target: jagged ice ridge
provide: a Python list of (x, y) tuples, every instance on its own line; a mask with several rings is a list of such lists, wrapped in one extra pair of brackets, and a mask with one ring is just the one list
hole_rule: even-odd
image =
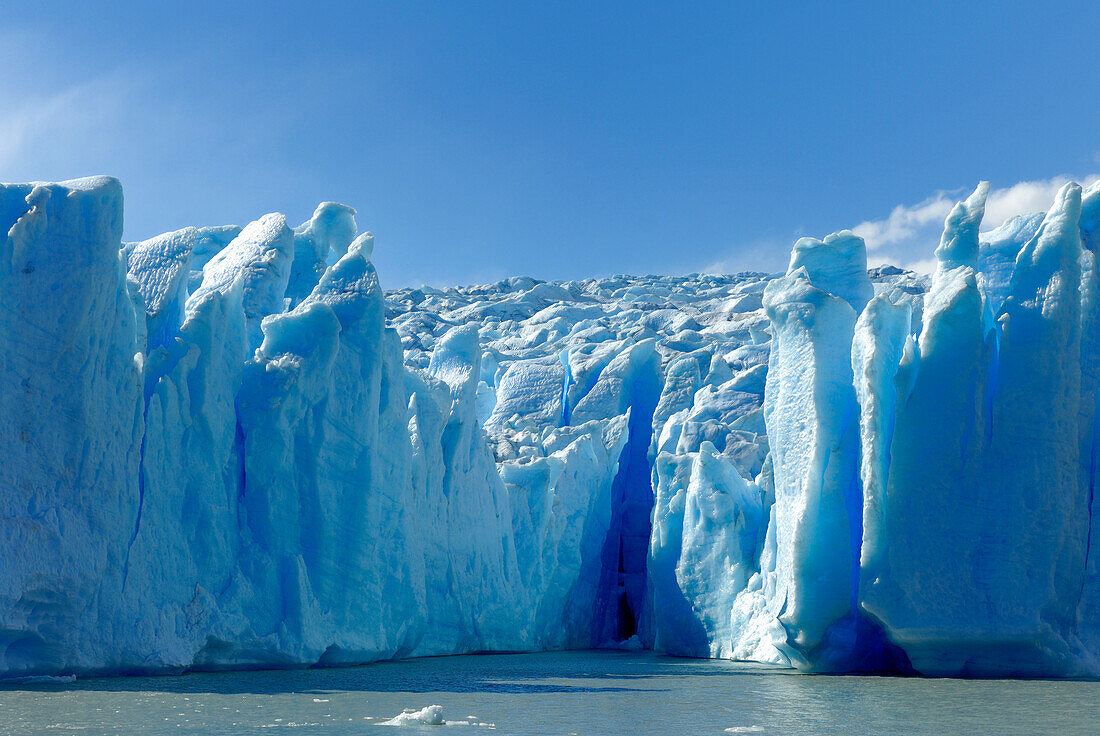
[(0, 677), (349, 664), (388, 658), (478, 651), (637, 646), (681, 655), (758, 660), (818, 671), (897, 671), (941, 675), (1095, 675), (1100, 673), (1100, 584), (1096, 414), (1100, 373), (1099, 188), (1064, 187), (1048, 213), (1019, 217), (980, 235), (986, 183), (949, 215), (931, 278), (889, 267), (867, 270), (864, 241), (849, 232), (796, 242), (787, 273), (538, 281), (520, 276), (486, 286), (383, 291), (370, 260), (374, 238), (358, 233), (353, 208), (325, 202), (297, 229), (276, 213), (239, 227), (186, 228), (137, 243), (121, 243), (123, 194), (117, 180), (100, 177), (65, 182), (0, 185), (0, 294), (0, 671)]

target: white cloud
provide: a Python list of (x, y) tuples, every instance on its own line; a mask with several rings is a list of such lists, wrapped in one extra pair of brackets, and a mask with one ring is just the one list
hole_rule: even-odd
[[(1056, 194), (1067, 182), (1075, 180), (1066, 176), (1059, 176), (1048, 180), (1021, 182), (1005, 189), (992, 190), (987, 201), (982, 230), (987, 231), (993, 229), (1012, 217), (1018, 215), (1049, 210)], [(1079, 181), (1086, 188), (1100, 179), (1100, 175), (1091, 175)]]
[[(917, 271), (928, 272), (936, 266), (932, 254), (939, 242), (944, 220), (956, 202), (966, 196), (970, 192), (958, 190), (937, 192), (928, 198), (914, 205), (897, 205), (885, 219), (864, 221), (851, 229), (866, 240), (871, 265), (891, 264)], [(1046, 211), (1051, 205), (1058, 190), (1074, 178), (1062, 175), (1043, 180), (1019, 182), (1008, 187), (990, 190), (982, 226), (983, 233), (994, 229), (1014, 216)], [(1100, 179), (1100, 175), (1092, 174), (1076, 180), (1086, 187)]]
[(897, 205), (885, 220), (865, 221), (852, 228), (853, 232), (866, 240), (868, 250), (873, 250), (911, 239), (933, 224), (942, 224), (956, 201), (954, 197), (949, 197), (942, 192), (916, 205), (909, 206)]
[[(896, 205), (885, 218), (861, 222), (850, 229), (867, 242), (869, 266), (877, 266), (889, 264), (923, 273), (935, 271), (936, 263), (933, 253), (939, 243), (945, 219), (956, 203), (970, 194), (970, 190), (940, 190), (920, 202), (909, 205)], [(983, 233), (992, 230), (1014, 216), (1046, 211), (1051, 205), (1058, 190), (1074, 178), (1062, 174), (1045, 180), (1025, 181), (991, 191), (988, 197), (982, 227)], [(782, 270), (798, 235), (793, 235), (786, 241), (764, 241), (738, 248), (726, 257), (716, 260), (701, 270), (706, 273), (730, 273), (742, 270)], [(1076, 179), (1085, 188), (1100, 180), (1100, 174), (1092, 174)]]

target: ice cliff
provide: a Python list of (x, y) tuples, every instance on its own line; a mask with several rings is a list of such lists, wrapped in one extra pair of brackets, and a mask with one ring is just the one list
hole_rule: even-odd
[(374, 243), (347, 206), (325, 202), (298, 228), (272, 213), (242, 227), (186, 228), (137, 243), (122, 243), (122, 190), (117, 180), (102, 177), (52, 184), (0, 185), (0, 287), (6, 305), (0, 323), (0, 676), (350, 664), (386, 658), (491, 650), (642, 646), (680, 655), (750, 659), (821, 671), (887, 670), (942, 675), (1073, 675), (1100, 674), (1100, 513), (1095, 502), (1100, 333), (1100, 187), (1065, 186), (1047, 214), (1026, 214), (981, 234), (986, 184), (950, 212), (931, 278), (889, 267), (867, 270), (865, 244), (849, 231), (795, 243), (787, 273), (606, 278), (554, 283), (519, 277), (484, 286), (383, 291), (370, 259)]

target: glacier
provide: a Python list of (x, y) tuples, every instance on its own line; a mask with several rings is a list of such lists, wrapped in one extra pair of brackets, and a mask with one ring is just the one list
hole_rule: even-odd
[(755, 660), (817, 672), (879, 671), (944, 676), (1100, 676), (1100, 502), (1096, 501), (1100, 383), (1100, 186), (1065, 185), (1047, 213), (1023, 213), (989, 232), (981, 229), (989, 186), (983, 182), (948, 215), (932, 275), (868, 265), (865, 242), (849, 231), (796, 241), (786, 272), (597, 278), (553, 283), (520, 276), (480, 286), (384, 290), (371, 259), (375, 242), (347, 205), (325, 201), (298, 227), (273, 212), (241, 226), (189, 227), (139, 242), (123, 242), (123, 192), (117, 179), (96, 177), (65, 182), (0, 185), (2, 222), (0, 352), (0, 678), (345, 665), (395, 658), (487, 651), (643, 647), (675, 655)]

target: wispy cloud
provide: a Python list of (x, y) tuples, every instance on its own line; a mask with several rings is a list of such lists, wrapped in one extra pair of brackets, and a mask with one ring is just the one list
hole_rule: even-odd
[(932, 197), (914, 205), (897, 205), (886, 219), (865, 221), (852, 228), (853, 232), (864, 239), (869, 251), (876, 250), (912, 240), (934, 225), (941, 226), (957, 199), (956, 193), (939, 192)]
[(0, 169), (21, 171), (33, 166), (48, 168), (52, 164), (71, 159), (74, 152), (86, 152), (104, 143), (104, 139), (96, 136), (96, 132), (125, 119), (126, 111), (132, 107), (129, 100), (140, 88), (139, 80), (115, 72), (63, 88), (16, 96), (0, 94), (0, 104), (6, 111), (0, 119)]
[[(866, 240), (870, 266), (889, 264), (924, 273), (934, 271), (936, 264), (933, 251), (938, 246), (945, 219), (955, 204), (970, 194), (970, 190), (941, 190), (914, 204), (898, 204), (885, 218), (863, 221), (849, 229)], [(1068, 182), (1075, 180), (1087, 187), (1100, 179), (1100, 174), (1091, 174), (1079, 178), (1063, 175), (1041, 180), (1019, 182), (1009, 186), (990, 190), (982, 226), (983, 233), (992, 230), (1014, 216), (1046, 211), (1051, 205), (1058, 190)], [(792, 234), (787, 240), (762, 241), (738, 248), (727, 256), (712, 262), (701, 270), (706, 273), (730, 273), (742, 270), (782, 270), (786, 265), (790, 250), (799, 235)]]
[(104, 153), (125, 145), (132, 137), (117, 134), (132, 127), (142, 107), (142, 95), (152, 81), (148, 72), (123, 68), (90, 70), (56, 52), (48, 36), (28, 29), (2, 29), (0, 33), (0, 65), (11, 72), (0, 79), (0, 107), (4, 112), (0, 119), (0, 167), (4, 180), (55, 178), (80, 174), (109, 172), (72, 171), (74, 166), (81, 166), (101, 158)]
[(727, 256), (715, 260), (698, 270), (702, 273), (715, 274), (726, 274), (744, 271), (774, 272), (785, 270), (789, 260), (790, 250), (797, 237), (793, 235), (783, 240), (778, 239), (762, 240), (738, 248)]

